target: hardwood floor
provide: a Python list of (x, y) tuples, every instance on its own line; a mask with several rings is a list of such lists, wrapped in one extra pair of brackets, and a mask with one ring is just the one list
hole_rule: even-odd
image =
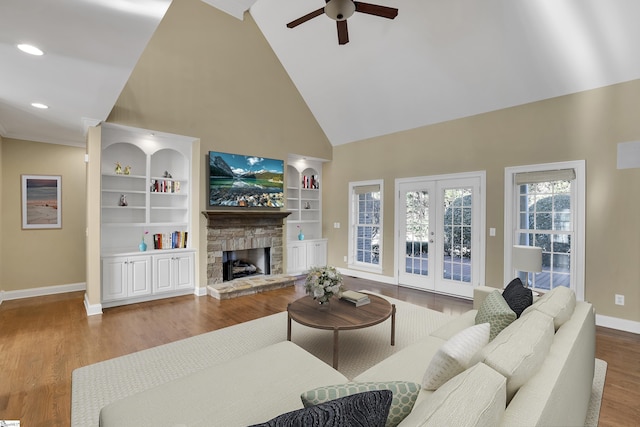
[[(288, 303), (304, 295), (303, 286), (297, 286), (224, 301), (208, 297), (187, 296), (127, 306), (105, 309), (103, 315), (87, 317), (83, 303), (84, 292), (78, 292), (3, 302), (0, 306), (0, 419), (19, 419), (24, 427), (68, 426), (70, 422), (71, 372), (78, 367), (229, 326), (285, 310)], [(636, 426), (640, 419), (640, 336), (598, 327), (596, 356), (608, 362), (608, 369), (600, 420), (600, 426)], [(344, 285), (353, 290), (365, 289), (446, 313), (458, 314), (471, 309), (471, 302), (444, 296), (347, 277)]]

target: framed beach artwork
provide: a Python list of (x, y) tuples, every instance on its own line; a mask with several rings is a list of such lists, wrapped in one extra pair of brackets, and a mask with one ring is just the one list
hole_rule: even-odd
[(49, 229), (62, 228), (61, 215), (61, 176), (29, 175), (22, 175), (22, 229)]

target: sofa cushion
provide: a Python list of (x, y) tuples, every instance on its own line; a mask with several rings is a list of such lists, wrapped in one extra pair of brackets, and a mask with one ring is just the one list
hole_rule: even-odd
[(479, 363), (453, 378), (442, 386), (427, 398), (415, 406), (411, 413), (399, 426), (404, 427), (447, 426), (466, 427), (471, 426), (478, 427), (482, 426), (491, 427), (499, 425), (506, 406), (506, 388), (504, 376), (483, 364)]
[(100, 427), (139, 427), (183, 424), (192, 427), (211, 426), (211, 420), (215, 420), (217, 425), (232, 426), (245, 426), (272, 418), (282, 413), (302, 408), (299, 396), (303, 391), (320, 386), (344, 382), (349, 380), (326, 363), (289, 341), (282, 341), (217, 365), (212, 366), (105, 405), (100, 412)]
[(488, 295), (480, 307), (476, 315), (475, 320), (475, 324), (490, 323), (490, 341), (494, 339), (503, 329), (516, 319), (516, 314), (509, 306), (499, 290), (495, 290)]
[(481, 361), (501, 374), (507, 379), (507, 403), (511, 400), (520, 387), (540, 369), (548, 353), (554, 338), (553, 322), (552, 318), (540, 312), (535, 311), (530, 314), (522, 317), (505, 328), (498, 336), (479, 352), (474, 361)]
[(575, 292), (569, 288), (560, 286), (553, 289), (542, 296), (532, 305), (525, 310), (521, 315), (525, 315), (535, 310), (539, 311), (553, 318), (554, 326), (556, 331), (571, 317), (575, 308), (576, 302)]
[(388, 382), (351, 382), (347, 383), (321, 387), (302, 393), (301, 399), (304, 406), (308, 407), (329, 401), (338, 398), (368, 391), (381, 390), (388, 390), (392, 392), (393, 396), (386, 424), (387, 427), (397, 426), (411, 411), (420, 391), (420, 385), (416, 383), (403, 381), (390, 381)]
[(433, 336), (444, 340), (448, 340), (456, 334), (469, 327), (475, 325), (475, 317), (477, 313), (477, 310), (470, 310), (458, 316), (454, 316), (446, 323), (429, 334)]
[(478, 325), (472, 326), (462, 331), (455, 335), (444, 344), (433, 357), (430, 362), (424, 375), (422, 386), (428, 390), (435, 390), (443, 384), (469, 367), (469, 364), (473, 356), (489, 342), (490, 327), (489, 323), (484, 323)]
[(291, 427), (314, 426), (332, 427), (359, 426), (384, 427), (392, 398), (392, 392), (388, 390), (378, 390), (350, 395), (313, 406), (283, 414), (264, 423), (256, 424), (250, 427)]
[(515, 312), (518, 318), (526, 308), (532, 305), (533, 301), (533, 296), (532, 291), (524, 286), (520, 278), (515, 278), (507, 285), (502, 294), (510, 308)]
[[(352, 380), (359, 382), (404, 381), (421, 383), (426, 368), (429, 362), (439, 349), (446, 341), (437, 337), (428, 336), (422, 340), (408, 346), (381, 361), (357, 376)], [(424, 389), (421, 394), (426, 392)]]

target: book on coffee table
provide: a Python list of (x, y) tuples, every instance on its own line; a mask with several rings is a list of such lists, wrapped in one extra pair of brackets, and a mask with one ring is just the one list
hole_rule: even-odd
[(353, 303), (356, 307), (368, 304), (370, 301), (368, 295), (361, 293), (349, 290), (342, 292), (342, 299), (348, 302)]

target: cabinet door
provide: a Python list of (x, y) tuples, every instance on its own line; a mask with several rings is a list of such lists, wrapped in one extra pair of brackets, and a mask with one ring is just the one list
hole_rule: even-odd
[(104, 258), (102, 261), (102, 300), (103, 302), (126, 298), (127, 296), (127, 285), (128, 281), (127, 268), (128, 266), (126, 257), (113, 257), (111, 258)]
[(180, 254), (175, 256), (173, 260), (173, 265), (174, 269), (173, 274), (175, 289), (186, 289), (194, 287), (193, 278), (193, 261), (194, 257), (193, 252), (189, 254)]
[(128, 289), (129, 297), (143, 296), (151, 294), (151, 261), (149, 256), (142, 257), (137, 257), (129, 258), (128, 263), (128, 270), (129, 278)]
[(287, 245), (287, 273), (292, 274), (303, 272), (307, 269), (307, 251), (305, 243), (291, 243)]
[(307, 269), (313, 267), (321, 267), (327, 264), (327, 241), (318, 241), (316, 242), (309, 242), (307, 248)]
[(153, 277), (153, 292), (155, 293), (168, 292), (174, 290), (174, 285), (172, 279), (172, 269), (173, 257), (170, 255), (154, 255), (153, 258), (154, 262)]

